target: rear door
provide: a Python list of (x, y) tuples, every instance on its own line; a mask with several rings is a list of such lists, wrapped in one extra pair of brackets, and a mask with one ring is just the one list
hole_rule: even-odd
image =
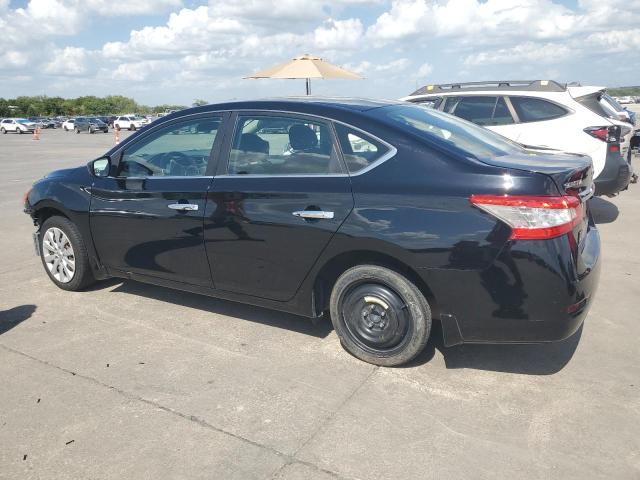
[(214, 145), (221, 141), (222, 114), (209, 113), (176, 120), (148, 131), (135, 142), (127, 145), (117, 154), (120, 158), (112, 177), (97, 178), (92, 188), (90, 219), (93, 239), (102, 263), (111, 269), (197, 285), (211, 287), (212, 283), (204, 246), (203, 222), (207, 192), (213, 177)]
[(354, 206), (350, 182), (336, 144), (333, 126), (326, 120), (298, 114), (257, 111), (236, 113), (232, 118), (233, 130), (226, 140), (218, 172), (209, 191), (205, 219), (205, 244), (216, 289), (281, 301), (291, 299), (321, 253)]
[[(576, 150), (576, 122), (569, 109), (550, 100), (528, 96), (509, 95), (508, 100), (516, 115), (521, 130), (516, 141), (525, 145), (545, 147), (570, 152), (585, 153), (584, 150)], [(582, 136), (584, 132), (578, 132)]]

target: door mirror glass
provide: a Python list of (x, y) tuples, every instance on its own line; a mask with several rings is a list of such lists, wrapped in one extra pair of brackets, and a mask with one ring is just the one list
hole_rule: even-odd
[(107, 177), (109, 174), (110, 166), (110, 162), (109, 158), (105, 157), (93, 161), (91, 164), (91, 169), (93, 174), (98, 177)]

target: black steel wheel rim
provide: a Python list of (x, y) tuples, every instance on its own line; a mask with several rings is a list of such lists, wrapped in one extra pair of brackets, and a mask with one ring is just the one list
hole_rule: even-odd
[(401, 296), (387, 285), (373, 282), (361, 282), (348, 289), (342, 297), (341, 306), (341, 314), (344, 326), (351, 339), (365, 351), (378, 354), (391, 353), (402, 348), (405, 342), (409, 339), (413, 324), (410, 310)]

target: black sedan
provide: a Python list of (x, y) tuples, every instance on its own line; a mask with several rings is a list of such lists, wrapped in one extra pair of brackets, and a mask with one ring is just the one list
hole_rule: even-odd
[(429, 338), (433, 320), (440, 320), (446, 346), (469, 342), (541, 342), (565, 339), (579, 329), (593, 299), (598, 280), (600, 240), (585, 202), (593, 192), (592, 167), (588, 157), (530, 152), (491, 132), (443, 113), (404, 103), (310, 98), (227, 103), (184, 110), (163, 118), (130, 137), (87, 166), (53, 172), (35, 183), (26, 197), (25, 209), (37, 227), (34, 239), (46, 273), (63, 290), (81, 290), (100, 278), (122, 277), (317, 318), (328, 312), (343, 346), (356, 357), (375, 364), (389, 366), (405, 363), (420, 353)]

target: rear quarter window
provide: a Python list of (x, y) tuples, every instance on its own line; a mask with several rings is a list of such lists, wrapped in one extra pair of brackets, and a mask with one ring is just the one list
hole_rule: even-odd
[(521, 123), (543, 121), (555, 119), (562, 117), (568, 114), (568, 110), (554, 103), (542, 99), (529, 97), (523, 97), (511, 96), (510, 100), (518, 116)]
[(345, 162), (350, 174), (355, 174), (363, 171), (385, 156), (391, 149), (386, 145), (364, 133), (341, 124), (335, 124), (336, 131)]

